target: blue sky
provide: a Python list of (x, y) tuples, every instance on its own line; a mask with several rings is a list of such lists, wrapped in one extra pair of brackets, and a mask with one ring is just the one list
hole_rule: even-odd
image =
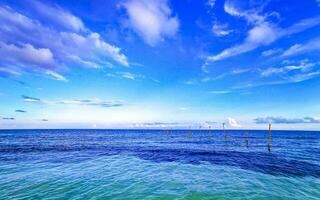
[(228, 128), (247, 129), (259, 129), (267, 127), (267, 123), (271, 122), (276, 129), (320, 129), (320, 1), (314, 0), (299, 1), (279, 0), (262, 1), (218, 0), (199, 1), (195, 0), (178, 1), (168, 0), (102, 0), (64, 1), (2, 0), (0, 7), (0, 128), (138, 128), (203, 127), (221, 128), (221, 123), (226, 123)]

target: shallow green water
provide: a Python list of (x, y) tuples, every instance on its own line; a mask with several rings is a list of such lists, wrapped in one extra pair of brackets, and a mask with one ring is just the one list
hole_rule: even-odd
[(68, 163), (58, 163), (22, 162), (17, 165), (13, 164), (0, 166), (1, 178), (0, 182), (1, 188), (0, 200), (9, 198), (16, 199), (24, 198), (41, 199), (47, 198), (60, 199), (173, 199), (242, 199), (246, 198), (251, 199), (318, 199), (315, 197), (320, 197), (320, 183), (319, 179), (308, 177), (299, 178), (285, 177), (278, 177), (244, 170), (233, 167), (221, 166), (212, 165), (208, 163), (203, 163), (198, 165), (175, 163), (176, 162), (164, 163), (156, 163), (129, 156), (126, 157), (117, 155), (115, 156), (106, 156), (90, 160), (87, 160), (76, 163), (72, 162)]

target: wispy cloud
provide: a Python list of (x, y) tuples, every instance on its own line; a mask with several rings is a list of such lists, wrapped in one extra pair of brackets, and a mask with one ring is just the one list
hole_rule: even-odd
[(108, 77), (123, 78), (131, 80), (135, 80), (140, 78), (142, 78), (140, 79), (145, 78), (145, 76), (140, 74), (136, 74), (131, 72), (116, 72), (114, 73), (108, 73), (107, 75)]
[(41, 103), (42, 101), (38, 98), (31, 97), (23, 95), (22, 94), (23, 101), (29, 103)]
[(15, 110), (15, 112), (22, 113), (26, 113), (28, 111), (19, 109), (17, 110)]
[(212, 90), (208, 92), (211, 94), (228, 94), (234, 92), (230, 90)]
[(56, 80), (63, 81), (67, 82), (68, 81), (65, 77), (60, 74), (57, 73), (53, 71), (48, 70), (47, 72), (46, 70), (46, 74)]
[(155, 122), (137, 123), (133, 124), (133, 127), (138, 128), (184, 128), (184, 129), (188, 128), (201, 129), (206, 129), (208, 128), (216, 125), (220, 123), (212, 121), (211, 121), (206, 121), (202, 122)]
[(300, 75), (301, 77), (301, 73), (306, 73), (310, 72), (311, 69), (317, 65), (318, 65), (318, 63), (314, 63), (309, 61), (310, 60), (301, 60), (299, 64), (295, 65), (288, 65), (280, 67), (270, 67), (265, 69), (261, 72), (261, 76), (268, 77), (266, 76), (277, 75), (282, 75), (286, 74), (290, 72), (298, 72), (298, 74), (291, 75), (292, 78), (295, 75)]
[(261, 117), (263, 118), (258, 118), (254, 119), (255, 123), (262, 124), (270, 123), (279, 124), (292, 124), (309, 123), (320, 123), (320, 119), (318, 118), (309, 117), (301, 118), (293, 118), (275, 117)]
[(239, 82), (235, 86), (231, 87), (231, 90), (237, 90), (265, 86), (277, 85), (293, 83), (297, 83), (309, 80), (320, 76), (319, 62), (314, 62), (308, 59), (304, 59), (299, 61), (288, 61), (284, 62), (278, 66), (266, 67), (261, 67), (251, 71), (251, 72), (255, 74), (256, 79), (252, 78), (243, 83)]
[(262, 56), (269, 57), (267, 56), (272, 56), (279, 53), (283, 51), (281, 48), (273, 48), (275, 49), (270, 49), (262, 52)]
[(95, 106), (107, 108), (112, 107), (120, 107), (124, 105), (123, 103), (116, 101), (117, 102), (106, 101), (102, 101), (98, 99), (87, 99), (83, 100), (65, 100), (56, 102), (57, 104), (72, 105), (76, 105), (91, 106)]
[(161, 41), (163, 41), (166, 37), (170, 37), (174, 36), (177, 32), (179, 27), (179, 22), (178, 18), (172, 15), (172, 11), (167, 2), (167, 0), (157, 1), (159, 0), (127, 0), (123, 5), (127, 11), (129, 23), (132, 28), (145, 42), (151, 46), (154, 46)]
[(143, 77), (142, 76), (128, 72), (119, 72), (119, 75), (124, 78), (134, 80), (139, 77)]
[[(1, 56), (0, 61), (1, 66), (0, 71), (0, 76), (18, 76), (26, 72), (39, 73), (46, 74), (56, 80), (67, 81), (59, 72), (64, 72), (68, 68), (78, 66), (97, 68), (98, 65), (104, 66), (110, 60), (117, 62), (124, 66), (128, 66), (128, 60), (119, 47), (114, 46), (105, 41), (99, 34), (88, 29), (80, 19), (62, 8), (43, 3), (39, 1), (33, 1), (30, 5), (38, 15), (33, 15), (33, 19), (26, 15), (7, 6), (0, 6), (0, 22), (2, 25), (0, 28), (0, 52)], [(34, 16), (41, 16), (36, 19)]]
[(15, 118), (11, 117), (4, 117), (1, 119), (6, 120), (15, 120)]
[(293, 45), (282, 53), (280, 56), (281, 57), (287, 57), (299, 54), (305, 53), (316, 50), (320, 50), (320, 37), (316, 38), (315, 38), (303, 44), (297, 44)]
[(65, 28), (66, 30), (75, 31), (86, 31), (87, 29), (81, 19), (73, 15), (69, 12), (57, 6), (49, 6), (39, 1), (32, 1), (31, 3), (34, 9), (43, 16), (43, 18), (53, 23), (58, 26)]
[(38, 98), (26, 96), (23, 95), (23, 101), (27, 103), (36, 103), (50, 105), (67, 105), (86, 106), (94, 106), (107, 108), (114, 107), (120, 107), (124, 105), (121, 101), (103, 101), (99, 99), (90, 99), (72, 100), (61, 100), (57, 101), (47, 100), (42, 100)]
[(192, 79), (184, 81), (183, 80), (183, 84), (190, 85), (194, 85), (198, 83), (198, 80), (196, 79)]
[(215, 76), (211, 76), (207, 75), (203, 78), (202, 77), (201, 82), (206, 82), (219, 80), (225, 78), (229, 76), (240, 75), (244, 73), (254, 72), (253, 71), (255, 70), (248, 68), (242, 68), (244, 69), (239, 68), (235, 68), (235, 69), (225, 72)]
[(286, 28), (279, 27), (278, 25), (267, 20), (271, 13), (261, 14), (263, 6), (259, 8), (252, 9), (246, 10), (240, 9), (236, 2), (237, 1), (226, 0), (224, 7), (225, 12), (232, 16), (237, 17), (244, 18), (252, 27), (248, 32), (246, 37), (242, 43), (226, 49), (221, 52), (217, 54), (213, 55), (207, 57), (207, 62), (213, 62), (221, 60), (248, 52), (262, 46), (266, 46), (283, 37), (306, 30), (307, 29), (316, 26), (320, 24), (320, 17), (316, 17), (302, 20), (293, 25)]
[(209, 7), (213, 8), (215, 6), (216, 2), (216, 0), (207, 0), (207, 3), (206, 3)]
[(190, 107), (179, 107), (178, 110), (183, 111), (190, 110), (192, 108)]
[(231, 30), (227, 24), (221, 24), (217, 22), (215, 22), (212, 27), (212, 32), (213, 32), (215, 36), (220, 37), (226, 36), (232, 33), (233, 32), (232, 28)]

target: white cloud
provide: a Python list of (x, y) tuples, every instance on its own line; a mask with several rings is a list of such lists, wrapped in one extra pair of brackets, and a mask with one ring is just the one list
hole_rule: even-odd
[(179, 108), (178, 109), (178, 110), (183, 111), (190, 110), (192, 108), (190, 107), (181, 107)]
[(272, 123), (277, 124), (293, 124), (310, 123), (316, 123), (314, 124), (320, 123), (320, 119), (318, 118), (311, 117), (297, 118), (293, 118), (275, 117), (267, 117), (263, 118), (262, 117), (254, 119), (255, 123), (260, 124)]
[(124, 8), (125, 6), (129, 19), (130, 25), (137, 34), (141, 36), (145, 42), (151, 46), (155, 46), (158, 42), (163, 41), (165, 37), (170, 37), (174, 36), (177, 32), (179, 27), (179, 22), (178, 17), (172, 16), (172, 12), (166, 0), (129, 0), (124, 3)]
[(219, 37), (220, 37), (228, 35), (234, 31), (230, 29), (228, 29), (228, 25), (226, 24), (220, 24), (216, 22), (215, 22), (212, 27), (212, 31), (214, 34), (215, 35)]
[(270, 49), (262, 52), (262, 56), (266, 56), (265, 57), (274, 55), (279, 53), (283, 51), (281, 48), (273, 48), (275, 49)]
[(207, 3), (207, 5), (211, 7), (212, 8), (215, 6), (216, 0), (208, 0)]
[(135, 80), (136, 79), (136, 75), (129, 72), (120, 72), (120, 74), (123, 78), (132, 79), (130, 80)]
[(53, 53), (49, 50), (51, 49), (43, 48), (36, 48), (30, 44), (23, 44), (19, 47), (13, 44), (6, 44), (0, 41), (0, 52), (2, 59), (8, 61), (8, 62), (17, 64), (17, 62), (20, 63), (24, 63), (34, 65), (46, 65), (50, 66), (54, 64)]
[[(33, 72), (46, 74), (49, 69), (51, 77), (57, 80), (64, 80), (58, 72), (66, 71), (66, 68), (79, 66), (83, 67), (100, 68), (104, 66), (111, 66), (110, 59), (124, 66), (129, 66), (128, 61), (126, 56), (122, 53), (120, 48), (107, 43), (98, 33), (90, 31), (89, 29), (83, 30), (81, 23), (73, 23), (73, 21), (66, 21), (61, 25), (65, 28), (62, 31), (56, 24), (50, 24), (41, 22), (36, 19), (32, 19), (8, 7), (0, 6), (0, 22), (3, 26), (0, 26), (0, 52), (2, 56), (0, 58), (1, 69), (0, 75), (7, 76), (14, 74), (21, 74), (24, 72)], [(58, 9), (60, 13), (66, 13), (60, 17), (72, 18), (71, 14), (58, 8), (52, 8), (42, 5), (36, 9)], [(57, 19), (56, 23), (62, 23), (63, 20)], [(4, 70), (11, 73), (3, 73)], [(65, 27), (70, 25), (69, 30)], [(58, 73), (61, 77), (56, 76)]]
[(229, 90), (211, 90), (213, 91), (209, 91), (209, 93), (214, 94), (228, 94), (233, 92)]
[(20, 73), (18, 68), (12, 67), (0, 67), (0, 76), (5, 77), (18, 76), (22, 74)]
[(51, 22), (55, 22), (55, 24), (59, 25), (67, 29), (77, 31), (85, 31), (86, 29), (81, 19), (73, 15), (67, 11), (60, 8), (56, 6), (50, 6), (46, 5), (39, 1), (33, 1), (32, 4), (36, 11), (44, 17), (51, 21)]
[(67, 82), (68, 80), (63, 76), (53, 71), (48, 70), (47, 72), (46, 70), (46, 74), (56, 80), (61, 81)]
[(45, 105), (64, 105), (83, 106), (93, 106), (106, 108), (115, 107), (120, 107), (124, 105), (123, 102), (119, 101), (105, 101), (98, 99), (94, 99), (68, 100), (61, 100), (57, 101), (43, 100), (38, 98), (26, 96), (24, 94), (22, 97), (24, 102), (29, 103), (33, 103)]
[(139, 74), (135, 74), (130, 72), (117, 72), (113, 73), (108, 73), (107, 76), (112, 77), (118, 77), (127, 79), (131, 80), (135, 80), (139, 78), (144, 78), (144, 76)]
[(267, 19), (270, 14), (260, 14), (262, 8), (250, 9), (242, 9), (233, 1), (227, 0), (224, 5), (224, 11), (232, 16), (244, 18), (252, 27), (248, 32), (246, 37), (242, 43), (226, 49), (217, 54), (213, 55), (207, 57), (207, 61), (217, 61), (242, 54), (256, 49), (257, 48), (262, 46), (266, 46), (283, 37), (306, 30), (307, 29), (316, 26), (320, 24), (320, 17), (316, 17), (302, 20), (295, 24), (291, 26), (286, 28), (282, 28), (275, 24), (268, 21)]
[(184, 81), (183, 80), (183, 84), (190, 85), (194, 85), (198, 83), (198, 80), (196, 79), (192, 79)]
[(31, 103), (41, 103), (41, 100), (38, 98), (31, 97), (23, 95), (22, 97), (24, 102)]
[(261, 72), (261, 76), (267, 77), (268, 76), (275, 75), (284, 74), (288, 73), (292, 71), (297, 71), (300, 73), (307, 72), (312, 69), (312, 67), (316, 66), (319, 63), (314, 63), (310, 62), (307, 60), (303, 60), (297, 65), (289, 65), (281, 67), (270, 67), (266, 69)]
[(232, 127), (241, 127), (241, 126), (236, 120), (236, 119), (229, 117), (228, 120), (228, 125)]
[(246, 19), (249, 23), (257, 24), (262, 23), (265, 21), (265, 16), (259, 14), (260, 11), (263, 6), (260, 8), (245, 9), (241, 9), (241, 3), (244, 3), (240, 1), (230, 0), (226, 0), (224, 6), (224, 11), (230, 15), (233, 16), (238, 17), (242, 17)]
[(288, 49), (284, 51), (281, 55), (281, 57), (286, 57), (295, 55), (312, 51), (316, 50), (320, 50), (320, 38), (316, 38), (309, 41), (304, 44), (297, 44), (293, 45)]
[(268, 45), (274, 41), (278, 38), (277, 33), (277, 28), (272, 25), (272, 24), (265, 22), (254, 27), (249, 31), (245, 40), (242, 44), (234, 46), (235, 47), (228, 48), (217, 54), (212, 56), (208, 56), (207, 59), (209, 61), (216, 61), (224, 59), (230, 57), (242, 54), (253, 50), (260, 46)]

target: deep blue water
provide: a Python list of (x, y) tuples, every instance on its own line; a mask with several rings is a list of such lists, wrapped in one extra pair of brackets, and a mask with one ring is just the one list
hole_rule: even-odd
[(245, 198), (276, 199), (320, 199), (320, 132), (294, 131), (272, 131), (271, 153), (267, 148), (267, 131), (248, 131), (248, 144), (247, 146), (245, 131), (228, 131), (226, 139), (223, 131), (192, 131), (191, 135), (188, 130), (163, 131), (159, 130), (0, 130), (0, 199), (22, 198), (35, 199), (41, 198), (95, 199), (152, 199), (156, 198), (175, 199), (181, 198), (192, 199), (241, 199)]

